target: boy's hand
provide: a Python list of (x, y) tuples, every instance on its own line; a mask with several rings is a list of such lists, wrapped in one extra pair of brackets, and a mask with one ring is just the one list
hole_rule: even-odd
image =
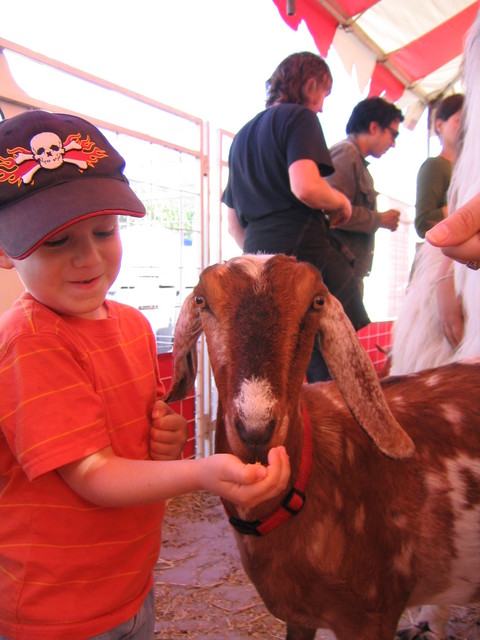
[(225, 499), (240, 506), (251, 508), (264, 501), (274, 497), (280, 493), (286, 488), (290, 475), (290, 465), (288, 456), (284, 447), (280, 446), (269, 450), (267, 467), (257, 464), (245, 464), (235, 456), (228, 454), (217, 454), (204, 459), (203, 462), (209, 467), (208, 472), (204, 474), (205, 487)]
[(179, 457), (187, 439), (187, 421), (181, 416), (172, 410), (165, 402), (158, 400), (155, 404), (152, 413), (152, 426), (150, 432), (150, 455), (153, 460), (174, 460)]

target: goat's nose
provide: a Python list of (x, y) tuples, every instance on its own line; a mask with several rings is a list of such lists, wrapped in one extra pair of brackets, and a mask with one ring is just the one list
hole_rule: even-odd
[(238, 419), (235, 420), (235, 426), (238, 434), (243, 443), (247, 446), (255, 446), (268, 444), (273, 434), (277, 420), (274, 418), (269, 421), (265, 426), (257, 427), (249, 425), (247, 426), (242, 420)]

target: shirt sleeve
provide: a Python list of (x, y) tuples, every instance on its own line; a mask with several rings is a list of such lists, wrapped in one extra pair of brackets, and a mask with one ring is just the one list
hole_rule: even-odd
[(316, 163), (322, 176), (327, 176), (333, 173), (333, 163), (326, 143), (321, 125), (316, 114), (306, 108), (303, 108), (292, 111), (290, 121), (286, 129), (287, 133), (286, 158), (288, 168), (294, 161), (305, 159), (310, 159)]
[[(352, 217), (340, 228), (353, 232), (360, 232), (370, 234), (375, 233), (380, 226), (381, 218), (376, 209), (376, 194), (373, 187), (373, 182), (363, 161), (353, 145), (349, 143), (335, 145), (330, 151), (335, 169), (334, 173), (326, 178), (330, 186), (343, 193), (348, 199), (352, 205)], [(368, 201), (368, 205), (363, 204)]]
[(444, 218), (443, 208), (446, 204), (446, 196), (450, 180), (450, 175), (443, 171), (439, 161), (435, 158), (429, 158), (421, 166), (417, 176), (415, 227), (418, 235), (423, 238), (428, 230)]
[(52, 335), (39, 341), (34, 338), (24, 338), (11, 345), (8, 356), (3, 358), (0, 368), (0, 386), (2, 390), (0, 401), (0, 421), (4, 435), (12, 453), (30, 480), (70, 462), (83, 458), (109, 445), (110, 441), (105, 425), (105, 411), (100, 397), (95, 392), (91, 377), (86, 372), (87, 361), (83, 363), (68, 350), (56, 336)]

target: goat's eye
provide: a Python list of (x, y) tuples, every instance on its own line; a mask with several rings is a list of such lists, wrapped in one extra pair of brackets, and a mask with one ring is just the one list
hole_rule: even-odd
[(325, 303), (325, 295), (321, 294), (317, 294), (314, 298), (312, 304), (312, 308), (315, 310), (320, 310), (323, 306)]
[(195, 296), (195, 302), (200, 309), (206, 309), (208, 305), (205, 297), (200, 295), (196, 295), (198, 296)]

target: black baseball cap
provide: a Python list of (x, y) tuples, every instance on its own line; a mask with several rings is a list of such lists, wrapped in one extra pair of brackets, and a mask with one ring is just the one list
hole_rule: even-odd
[(0, 122), (0, 245), (8, 256), (15, 259), (23, 259), (60, 230), (83, 219), (104, 214), (122, 214), (142, 218), (146, 212), (142, 203), (132, 190), (124, 173), (125, 161), (96, 127), (84, 119), (68, 114), (51, 113), (41, 110), (30, 110)]

